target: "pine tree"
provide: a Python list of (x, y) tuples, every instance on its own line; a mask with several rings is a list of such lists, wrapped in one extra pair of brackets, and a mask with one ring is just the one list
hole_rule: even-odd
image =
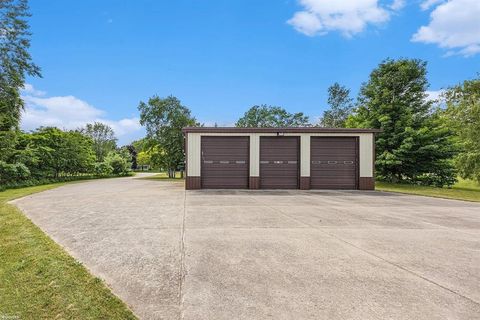
[(30, 46), (30, 36), (29, 27), (26, 19), (31, 15), (28, 12), (28, 4), (27, 0), (2, 0), (0, 3), (0, 131), (6, 131), (18, 128), (22, 111), (24, 104), (20, 95), (20, 89), (24, 87), (26, 75), (41, 77), (40, 68), (34, 64), (28, 50)]
[(427, 99), (426, 89), (428, 88), (426, 62), (418, 60), (403, 59), (395, 60), (386, 59), (371, 73), (369, 81), (362, 86), (359, 97), (359, 106), (353, 116), (347, 121), (349, 127), (379, 128), (383, 130), (377, 137), (376, 146), (376, 171), (379, 179), (394, 182), (407, 182), (441, 186), (454, 184), (455, 180), (455, 173), (451, 159), (455, 155), (456, 148), (452, 141), (452, 134), (441, 117), (432, 108), (432, 102)]

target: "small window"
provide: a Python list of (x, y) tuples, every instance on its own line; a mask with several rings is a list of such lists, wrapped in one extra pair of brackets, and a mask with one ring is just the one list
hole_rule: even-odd
[(228, 164), (231, 162), (229, 161), (219, 161), (220, 164)]
[(247, 162), (245, 161), (235, 161), (236, 164), (244, 164)]
[(213, 164), (213, 161), (209, 160), (204, 160), (204, 164)]
[(288, 161), (288, 164), (297, 164), (297, 161)]
[(272, 163), (277, 164), (283, 164), (283, 161), (275, 161)]
[(328, 161), (328, 164), (337, 164), (337, 161)]
[(352, 164), (355, 162), (351, 161), (344, 161), (344, 164)]
[(269, 161), (260, 161), (260, 164), (269, 164)]

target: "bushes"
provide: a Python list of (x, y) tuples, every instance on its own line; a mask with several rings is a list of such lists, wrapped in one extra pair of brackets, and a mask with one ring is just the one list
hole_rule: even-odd
[(26, 133), (19, 131), (8, 131), (0, 132), (0, 190), (58, 182), (104, 177), (129, 175), (131, 158), (127, 150), (117, 150), (109, 153), (103, 162), (95, 162), (95, 155), (91, 138), (84, 135), (78, 131), (64, 131), (57, 128), (50, 127), (46, 128), (40, 128), (30, 133)]
[[(88, 180), (95, 179), (112, 178), (119, 177), (119, 175), (115, 175), (111, 174), (107, 175), (83, 174), (84, 175), (69, 176), (65, 176), (54, 178), (42, 178), (38, 179), (32, 178), (26, 180), (20, 181), (14, 181), (10, 183), (6, 184), (0, 184), (0, 191), (3, 191), (7, 189), (11, 189), (42, 185), (56, 183), (74, 181)], [(123, 175), (128, 177), (131, 173)]]
[(113, 169), (108, 163), (104, 162), (98, 162), (100, 163), (95, 163), (95, 168), (94, 166), (95, 174), (98, 176), (104, 176), (112, 174), (113, 170)]
[(115, 174), (123, 175), (129, 173), (131, 169), (130, 170), (131, 165), (126, 158), (121, 155), (120, 153), (114, 152), (110, 152), (105, 159), (105, 163), (106, 165), (111, 167), (112, 169), (112, 173)]
[(30, 177), (30, 170), (25, 165), (21, 163), (11, 164), (7, 163), (4, 161), (0, 161), (0, 184), (5, 185), (14, 182), (18, 182), (26, 180)]
[(118, 175), (128, 175), (131, 171), (131, 164), (129, 160), (130, 156), (123, 151), (115, 151), (109, 153), (105, 158), (103, 162), (99, 162), (95, 163), (94, 170), (96, 175), (100, 177), (101, 176)]

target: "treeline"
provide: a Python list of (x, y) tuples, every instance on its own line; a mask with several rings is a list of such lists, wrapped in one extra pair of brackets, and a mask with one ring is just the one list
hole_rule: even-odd
[[(263, 105), (253, 106), (235, 124), (240, 127), (274, 127), (311, 126), (377, 128), (383, 131), (377, 135), (376, 148), (376, 173), (379, 180), (394, 182), (442, 186), (451, 186), (458, 177), (480, 181), (480, 78), (467, 80), (446, 89), (439, 100), (433, 102), (428, 96), (427, 64), (423, 61), (414, 59), (387, 59), (372, 71), (366, 82), (362, 85), (357, 98), (352, 98), (349, 89), (337, 83), (328, 88), (328, 108), (318, 123), (311, 123), (309, 117), (302, 112), (289, 113), (283, 107)], [(103, 124), (95, 123), (78, 130), (66, 131), (55, 128), (40, 128), (33, 132), (26, 133), (19, 130), (20, 117), (24, 106), (19, 90), (24, 87), (26, 76), (41, 77), (40, 68), (34, 64), (28, 51), (30, 44), (30, 35), (26, 19), (29, 15), (26, 0), (5, 2), (0, 8), (0, 22), (2, 29), (8, 31), (8, 36), (0, 37), (0, 180), (1, 188), (90, 175), (105, 176), (112, 174), (126, 174), (131, 166), (136, 169), (137, 163), (167, 170), (170, 177), (174, 177), (175, 170), (183, 170), (184, 156), (182, 127), (202, 125), (191, 115), (191, 111), (173, 96), (162, 98), (155, 96), (139, 104), (140, 122), (147, 129), (147, 136), (129, 147), (117, 148), (113, 130)]]
[(131, 156), (126, 148), (117, 148), (114, 136), (109, 139), (94, 140), (97, 130), (88, 130), (94, 127), (111, 130), (108, 126), (100, 123), (95, 123), (83, 129), (64, 131), (54, 127), (42, 127), (30, 133), (14, 130), (0, 132), (0, 189), (34, 185), (60, 181), (76, 180), (86, 178), (128, 175), (131, 169)]
[[(428, 96), (427, 63), (416, 59), (387, 59), (371, 72), (369, 79), (361, 86), (357, 99), (352, 98), (349, 89), (337, 83), (333, 84), (328, 90), (328, 107), (319, 121), (313, 124), (303, 112), (291, 113), (279, 106), (257, 105), (250, 108), (236, 123), (236, 127), (295, 127), (318, 126), (324, 127), (375, 128), (383, 130), (376, 137), (376, 172), (378, 180), (399, 183), (405, 183), (436, 186), (440, 187), (453, 185), (459, 177), (480, 181), (480, 79), (466, 80), (445, 90), (439, 99), (433, 100)], [(182, 166), (184, 161), (182, 127), (200, 125), (185, 106), (176, 98), (172, 96), (163, 99), (155, 96), (140, 105), (141, 122), (147, 129), (147, 138), (136, 143), (140, 145), (139, 163), (166, 168), (171, 172)]]

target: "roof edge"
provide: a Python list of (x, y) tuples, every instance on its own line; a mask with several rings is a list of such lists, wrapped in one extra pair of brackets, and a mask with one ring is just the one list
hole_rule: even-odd
[(209, 132), (214, 133), (378, 133), (384, 131), (381, 129), (359, 128), (334, 128), (312, 127), (278, 127), (280, 128), (270, 127), (267, 128), (263, 127), (185, 127), (181, 130), (185, 133), (205, 133)]

